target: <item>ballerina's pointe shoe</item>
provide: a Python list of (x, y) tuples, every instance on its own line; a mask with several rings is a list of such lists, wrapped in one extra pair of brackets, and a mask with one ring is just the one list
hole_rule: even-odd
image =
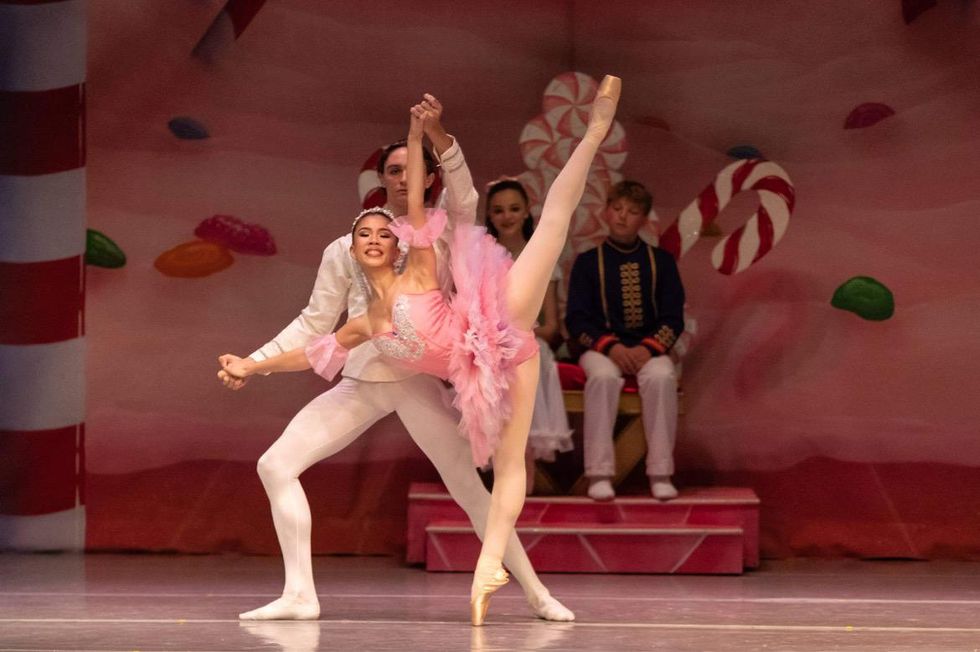
[(612, 124), (621, 93), (622, 83), (621, 79), (607, 74), (598, 87), (589, 119), (588, 132), (601, 132), (603, 138)]
[(489, 605), (490, 596), (509, 581), (509, 576), (503, 568), (499, 568), (490, 575), (482, 577), (478, 573), (474, 580), (474, 587), (471, 599), (471, 624), (476, 627), (483, 625)]
[(622, 82), (621, 78), (610, 75), (605, 75), (597, 90), (596, 97), (597, 100), (604, 97), (612, 100), (614, 104), (618, 103), (621, 94)]

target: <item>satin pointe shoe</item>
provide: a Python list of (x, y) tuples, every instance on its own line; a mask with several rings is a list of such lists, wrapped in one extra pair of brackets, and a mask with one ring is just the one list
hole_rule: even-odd
[(598, 88), (596, 95), (596, 100), (603, 97), (611, 99), (614, 103), (618, 103), (621, 94), (622, 82), (621, 78), (610, 75), (605, 75)]
[(507, 573), (503, 568), (499, 568), (490, 576), (482, 580), (477, 580), (477, 584), (474, 595), (471, 599), (471, 624), (476, 627), (483, 625), (489, 605), (491, 595), (510, 581)]
[(621, 92), (622, 82), (620, 78), (610, 75), (606, 75), (598, 87), (589, 118), (587, 131), (595, 137), (604, 137), (612, 124)]

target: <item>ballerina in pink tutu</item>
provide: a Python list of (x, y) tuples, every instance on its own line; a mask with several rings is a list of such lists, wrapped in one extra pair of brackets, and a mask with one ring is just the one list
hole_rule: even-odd
[[(371, 291), (367, 312), (350, 320), (335, 333), (315, 339), (310, 345), (258, 362), (226, 355), (221, 359), (224, 370), (235, 376), (312, 368), (330, 380), (342, 369), (349, 350), (369, 340), (384, 354), (413, 369), (452, 381), (457, 393), (455, 403), (461, 413), (460, 433), (470, 441), (474, 464), (481, 466), (492, 458), (495, 477), (485, 535), (471, 590), (471, 613), (473, 625), (483, 624), (490, 595), (508, 581), (501, 559), (525, 499), (525, 452), (538, 378), (538, 347), (532, 331), (565, 239), (572, 214), (581, 198), (591, 162), (611, 125), (620, 91), (620, 79), (608, 75), (599, 87), (586, 132), (548, 192), (537, 228), (516, 261), (481, 227), (457, 225), (452, 235), (451, 270), (457, 293), (447, 298), (439, 288), (433, 244), (447, 224), (444, 211), (424, 208), (424, 175), (422, 140), (426, 111), (419, 106), (412, 109), (408, 142), (408, 216), (396, 218), (384, 209), (367, 209), (354, 221), (352, 254), (364, 273)], [(408, 243), (409, 249), (403, 272), (396, 271), (399, 239)]]

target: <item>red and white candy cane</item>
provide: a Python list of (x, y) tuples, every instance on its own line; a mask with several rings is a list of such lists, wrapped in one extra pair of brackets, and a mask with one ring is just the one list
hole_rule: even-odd
[(382, 153), (382, 149), (378, 147), (368, 158), (363, 164), (359, 173), (357, 182), (358, 188), (358, 195), (363, 208), (370, 208), (378, 206), (383, 206), (386, 201), (386, 197), (384, 188), (380, 186), (376, 167)]
[(712, 253), (712, 265), (720, 272), (728, 275), (743, 271), (767, 254), (784, 235), (795, 204), (795, 189), (787, 173), (778, 164), (760, 159), (737, 161), (723, 169), (712, 184), (706, 187), (691, 204), (686, 207), (675, 222), (665, 230), (660, 239), (660, 247), (680, 258), (693, 246), (706, 226), (714, 220), (734, 196), (744, 191), (753, 190), (759, 193), (760, 206), (747, 222), (717, 244)]

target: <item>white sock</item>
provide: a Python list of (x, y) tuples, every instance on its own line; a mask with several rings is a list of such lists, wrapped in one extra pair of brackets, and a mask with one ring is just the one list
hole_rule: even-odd
[(678, 492), (671, 482), (670, 476), (650, 476), (650, 486), (652, 495), (659, 500), (668, 500), (678, 497)]
[(594, 500), (599, 501), (607, 501), (612, 500), (615, 496), (615, 491), (609, 479), (598, 479), (592, 481), (588, 489), (588, 496)]
[(259, 608), (239, 614), (239, 620), (314, 620), (318, 618), (320, 613), (318, 601), (309, 601), (294, 595), (285, 595)]

